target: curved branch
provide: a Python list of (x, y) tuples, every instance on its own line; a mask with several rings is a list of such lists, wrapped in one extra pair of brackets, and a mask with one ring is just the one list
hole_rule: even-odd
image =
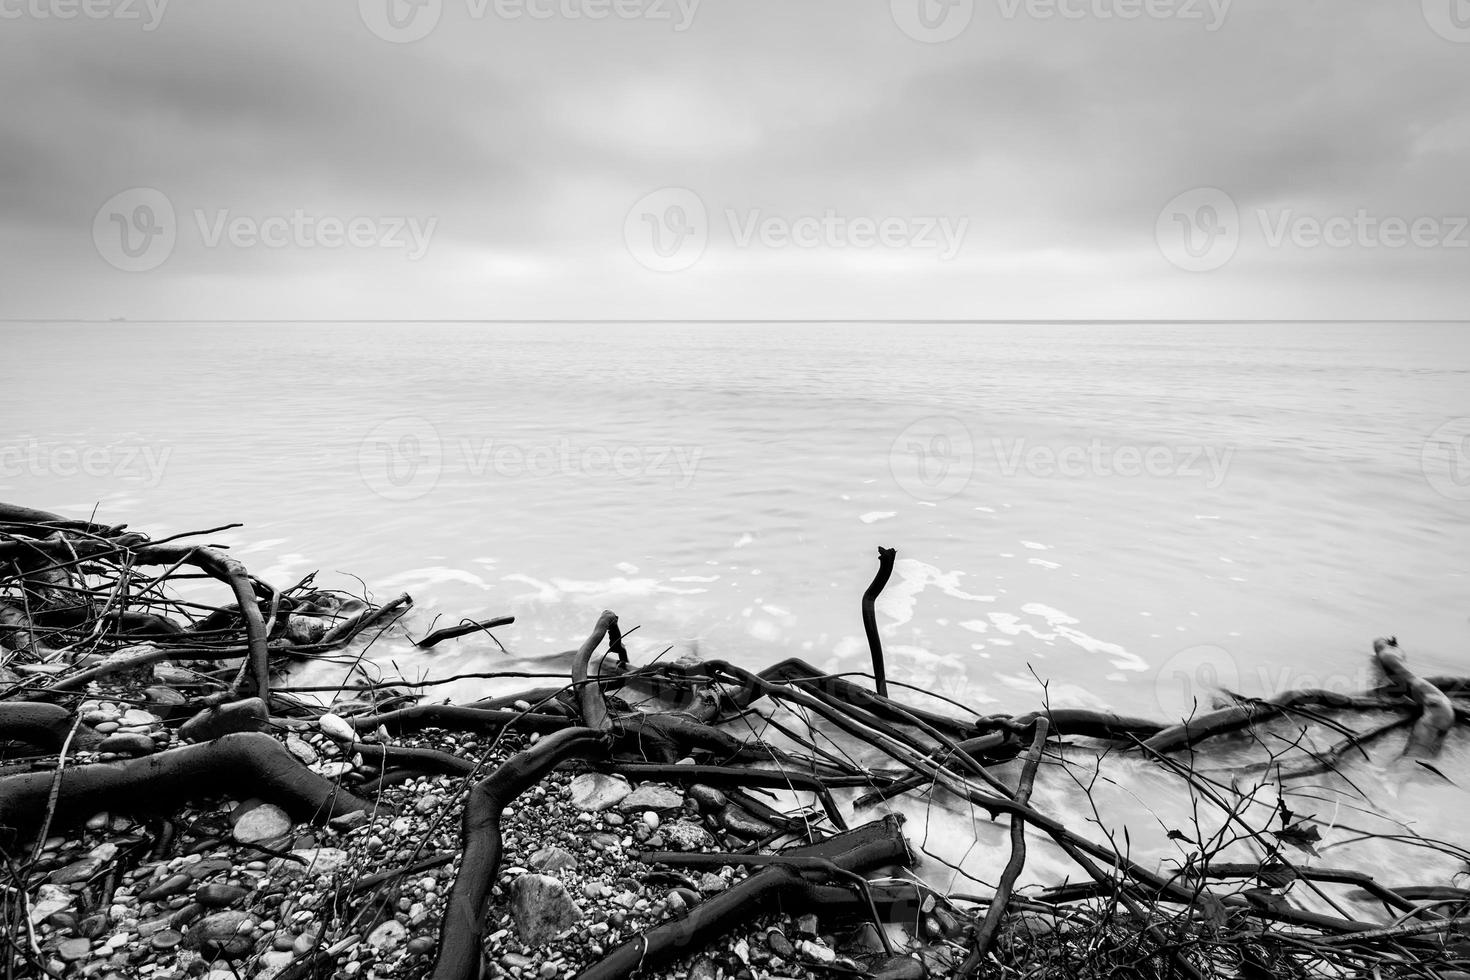
[(499, 869), (502, 852), (500, 820), (504, 808), (558, 765), (573, 758), (590, 758), (607, 751), (607, 734), (588, 728), (574, 728), (555, 733), (507, 760), (488, 777), (474, 785), (465, 806), (462, 827), (464, 854), (446, 905), (437, 957), (431, 973), (432, 980), (471, 980), (478, 976), (482, 951), (486, 900)]

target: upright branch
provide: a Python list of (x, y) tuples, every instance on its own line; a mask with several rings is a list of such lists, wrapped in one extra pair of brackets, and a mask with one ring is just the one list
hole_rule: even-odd
[(600, 616), (594, 629), (576, 653), (571, 669), (572, 677), (585, 726), (599, 731), (609, 731), (612, 725), (600, 685), (589, 682), (589, 665), (591, 657), (604, 638), (610, 633), (617, 638), (612, 645), (621, 648), (620, 634), (617, 625), (617, 615), (610, 611), (604, 611)]
[(888, 692), (881, 640), (876, 622), (875, 603), (890, 578), (896, 556), (896, 549), (878, 547), (879, 565), (874, 577), (862, 598), (862, 618), (871, 656), (876, 689), (880, 696), (887, 697)]

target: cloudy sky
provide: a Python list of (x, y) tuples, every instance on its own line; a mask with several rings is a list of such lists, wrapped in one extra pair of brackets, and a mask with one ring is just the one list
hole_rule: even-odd
[(611, 318), (1460, 318), (1470, 316), (1470, 2), (1458, 0), (458, 0), (0, 0), (0, 316), (12, 318), (252, 319)]

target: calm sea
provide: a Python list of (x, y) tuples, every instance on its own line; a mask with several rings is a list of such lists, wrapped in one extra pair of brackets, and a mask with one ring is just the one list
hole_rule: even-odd
[[(5, 422), (0, 497), (40, 507), (131, 523), (160, 534), (239, 521), (245, 529), (221, 534), (258, 575), (284, 585), (317, 568), (324, 584), (416, 597), (415, 634), (433, 619), (515, 614), (504, 653), (477, 641), (422, 655), (386, 638), (372, 656), (414, 674), (531, 666), (579, 642), (604, 606), (640, 628), (630, 639), (635, 658), (696, 653), (760, 666), (796, 654), (829, 669), (862, 669), (867, 659), (858, 606), (881, 546), (897, 547), (900, 562), (879, 609), (892, 677), (997, 712), (1025, 712), (1050, 702), (1177, 717), (1216, 683), (1257, 696), (1304, 685), (1356, 691), (1367, 684), (1371, 638), (1393, 632), (1425, 673), (1467, 673), (1470, 624), (1470, 330), (1452, 325), (164, 325), (8, 326), (0, 399)], [(440, 692), (470, 698), (485, 689), (469, 682)]]

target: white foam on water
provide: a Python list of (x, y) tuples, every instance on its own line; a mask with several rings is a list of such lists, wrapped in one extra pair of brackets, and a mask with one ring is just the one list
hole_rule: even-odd
[(750, 533), (745, 532), (733, 543), (732, 547), (738, 549), (746, 546), (752, 543), (755, 539)]
[(968, 593), (959, 586), (964, 572), (943, 572), (934, 566), (912, 559), (898, 559), (894, 566), (894, 578), (875, 603), (875, 609), (892, 620), (892, 625), (902, 625), (912, 620), (916, 597), (927, 588), (932, 586), (951, 598), (977, 602), (994, 602), (997, 597)]
[(638, 573), (638, 566), (625, 561), (613, 566), (619, 571), (627, 575), (633, 575)]
[(1079, 621), (1070, 615), (1041, 603), (1029, 603), (1022, 606), (1022, 611), (1043, 618), (1056, 634), (1089, 653), (1097, 653), (1108, 657), (1115, 668), (1122, 670), (1140, 672), (1148, 670), (1149, 666), (1146, 661), (1117, 644), (1097, 639), (1074, 627)]
[(490, 586), (489, 582), (475, 574), (461, 569), (437, 566), (408, 570), (380, 580), (377, 584), (386, 589), (408, 590), (453, 582), (457, 582), (488, 590)]
[(1050, 550), (1050, 546), (1037, 542), (1022, 540), (1021, 544), (1028, 549), (1035, 550)]
[(1057, 569), (1061, 567), (1059, 563), (1037, 558), (1028, 559), (1028, 564), (1043, 567), (1049, 569)]
[(880, 521), (890, 519), (897, 516), (897, 512), (885, 511), (872, 511), (859, 516), (859, 520), (865, 524), (871, 524)]

